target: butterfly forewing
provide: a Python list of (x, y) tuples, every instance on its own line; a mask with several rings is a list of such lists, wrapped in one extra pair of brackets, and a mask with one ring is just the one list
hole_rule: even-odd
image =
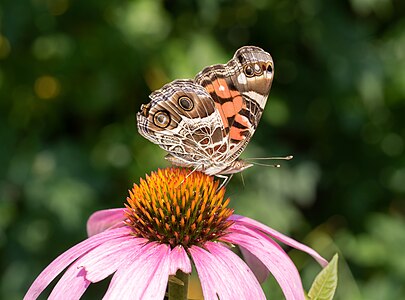
[[(223, 120), (227, 136), (229, 148), (225, 159), (231, 161), (237, 159), (246, 146), (257, 127), (267, 100), (273, 78), (273, 62), (270, 54), (257, 47), (247, 46), (239, 49), (231, 60), (225, 65), (216, 65), (206, 68), (198, 74), (195, 79), (196, 83), (202, 85), (210, 94)], [(253, 71), (253, 74), (247, 73), (248, 69)]]

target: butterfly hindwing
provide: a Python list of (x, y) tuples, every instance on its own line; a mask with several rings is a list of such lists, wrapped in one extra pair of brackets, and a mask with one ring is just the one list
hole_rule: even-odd
[(199, 164), (204, 165), (210, 164), (210, 157), (221, 148), (226, 141), (223, 137), (224, 129), (220, 114), (215, 107), (215, 103), (204, 88), (190, 80), (176, 80), (164, 86), (150, 95), (151, 102), (139, 112), (137, 116), (138, 122), (138, 130), (144, 137), (157, 144), (170, 154), (169, 160), (174, 161), (174, 160), (183, 161), (183, 166), (195, 166)]

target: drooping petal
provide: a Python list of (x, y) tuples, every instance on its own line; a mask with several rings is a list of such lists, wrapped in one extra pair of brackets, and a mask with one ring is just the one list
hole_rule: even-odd
[(207, 242), (205, 246), (213, 255), (222, 260), (223, 266), (227, 266), (231, 269), (233, 278), (231, 279), (233, 283), (239, 281), (239, 283), (244, 290), (242, 294), (246, 296), (246, 299), (266, 299), (262, 289), (260, 285), (249, 266), (232, 251), (227, 247), (219, 243)]
[(77, 261), (70, 266), (56, 285), (47, 300), (52, 300), (67, 299), (74, 300), (79, 299), (84, 293), (88, 287), (92, 283), (86, 279), (86, 270), (80, 267)]
[(215, 268), (212, 267), (212, 261), (211, 254), (207, 251), (201, 248), (196, 246), (192, 246), (189, 250), (192, 257), (193, 262), (196, 267), (200, 281), (204, 297), (205, 300), (218, 299), (217, 294), (217, 289), (216, 285), (220, 285), (220, 289), (223, 284), (220, 276), (216, 272)]
[(128, 228), (119, 228), (117, 229), (110, 230), (91, 237), (74, 246), (65, 252), (55, 259), (52, 263), (47, 266), (35, 280), (25, 295), (24, 300), (36, 299), (55, 277), (74, 261), (85, 254), (90, 250), (96, 247), (105, 242), (130, 233), (132, 231)]
[(282, 248), (274, 241), (270, 239), (264, 239), (261, 233), (242, 226), (236, 225), (235, 225), (231, 233), (223, 237), (223, 240), (239, 245), (245, 248), (257, 257), (271, 272), (279, 284), (287, 300), (304, 300), (305, 298), (304, 292), (299, 274), (294, 264)]
[(308, 253), (310, 255), (324, 268), (328, 263), (323, 257), (319, 255), (316, 251), (309, 247), (283, 234), (250, 218), (238, 215), (233, 215), (228, 219), (235, 221), (235, 224), (240, 224), (245, 226), (249, 228), (253, 228), (259, 230), (284, 243), (285, 244), (304, 252)]
[[(148, 282), (146, 282), (146, 288), (142, 296), (142, 299), (164, 299), (165, 294), (169, 276), (169, 272), (170, 260), (169, 256), (170, 250), (170, 246), (166, 245), (159, 245), (160, 249), (156, 249), (154, 256), (156, 255), (158, 260), (159, 260), (154, 272), (151, 276)], [(148, 261), (148, 259), (145, 260)]]
[(54, 288), (50, 296), (50, 299), (61, 299), (65, 298), (72, 299), (79, 299), (88, 287), (90, 283), (94, 283), (104, 279), (116, 271), (122, 262), (127, 253), (139, 251), (141, 248), (147, 241), (146, 239), (133, 237), (132, 235), (127, 235), (106, 242), (93, 249), (77, 260), (71, 265), (58, 282)]
[(188, 274), (192, 272), (192, 269), (190, 260), (185, 250), (182, 246), (176, 246), (175, 248), (170, 251), (170, 258), (169, 275), (175, 275), (177, 271), (179, 269), (183, 272)]
[(227, 248), (220, 244), (211, 242), (206, 242), (205, 247), (210, 251), (207, 251), (197, 246), (192, 246), (189, 250), (196, 267), (200, 280), (205, 300), (219, 299), (265, 299), (262, 289), (251, 270), (237, 255)]
[(239, 248), (243, 256), (244, 260), (253, 272), (259, 282), (262, 283), (267, 279), (270, 272), (269, 271), (267, 267), (254, 255), (243, 247), (239, 246)]
[(87, 222), (87, 232), (89, 237), (99, 233), (106, 230), (106, 229), (124, 226), (123, 222), (126, 218), (124, 213), (125, 209), (123, 208), (118, 208), (114, 209), (101, 210), (94, 213), (90, 216)]
[(230, 270), (221, 270), (221, 274), (218, 274), (218, 270), (216, 266), (216, 259), (212, 254), (205, 250), (201, 248), (196, 246), (192, 246), (189, 250), (197, 270), (198, 276), (200, 280), (201, 285), (204, 297), (204, 299), (209, 300), (213, 299), (217, 300), (219, 293), (225, 299), (231, 299), (232, 291), (230, 290), (226, 281), (226, 277)]
[(152, 242), (145, 245), (141, 250), (134, 253), (128, 253), (112, 279), (109, 287), (103, 299), (163, 299), (168, 281), (169, 271), (169, 260), (170, 246), (163, 244), (159, 244)]
[(116, 271), (123, 262), (128, 253), (134, 253), (140, 250), (143, 245), (147, 243), (147, 240), (142, 238), (137, 238), (131, 235), (128, 235), (123, 237), (109, 241), (88, 252), (86, 255), (78, 260), (78, 267), (86, 269), (86, 279), (94, 283), (104, 279)]

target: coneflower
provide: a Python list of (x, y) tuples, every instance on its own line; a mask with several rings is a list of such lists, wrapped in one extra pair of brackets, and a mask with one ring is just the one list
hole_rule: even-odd
[[(169, 299), (187, 299), (187, 279), (194, 264), (201, 283), (204, 299), (266, 299), (259, 282), (266, 278), (270, 271), (275, 277), (288, 300), (306, 299), (299, 274), (291, 259), (275, 240), (277, 240), (311, 255), (324, 267), (328, 262), (312, 249), (258, 222), (243, 216), (233, 214), (233, 210), (228, 207), (229, 199), (224, 200), (225, 188), (218, 189), (219, 182), (200, 172), (191, 172), (185, 169), (169, 168), (154, 172), (130, 191), (124, 208), (105, 210), (96, 212), (89, 218), (88, 227), (89, 238), (74, 246), (55, 259), (36, 279), (29, 289), (24, 299), (36, 299), (61, 272), (67, 269), (50, 294), (49, 299), (78, 299), (83, 295), (90, 284), (98, 282), (114, 274), (103, 299), (163, 299), (169, 283)], [(233, 246), (238, 246), (246, 258), (246, 262), (232, 251)], [(177, 275), (178, 279), (169, 279), (169, 275)]]

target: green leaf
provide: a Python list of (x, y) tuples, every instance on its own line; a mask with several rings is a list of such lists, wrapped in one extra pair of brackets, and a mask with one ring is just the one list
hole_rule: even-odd
[(334, 256), (327, 266), (318, 274), (313, 283), (308, 293), (309, 299), (314, 300), (329, 300), (333, 299), (337, 285), (338, 279), (337, 270), (338, 254), (335, 254)]

